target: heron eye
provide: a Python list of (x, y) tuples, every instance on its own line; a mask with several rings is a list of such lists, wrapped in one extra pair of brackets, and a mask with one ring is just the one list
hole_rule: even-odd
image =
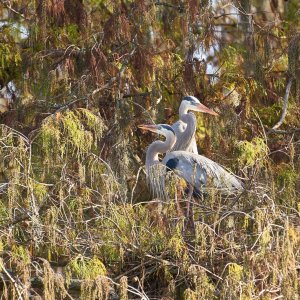
[(161, 130), (163, 128), (160, 126), (158, 126), (158, 130)]

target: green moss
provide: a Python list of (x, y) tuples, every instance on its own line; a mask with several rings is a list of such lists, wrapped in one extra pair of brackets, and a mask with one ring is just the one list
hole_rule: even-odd
[(93, 139), (91, 132), (85, 130), (80, 121), (78, 117), (74, 112), (70, 111), (66, 113), (62, 119), (63, 126), (64, 130), (64, 135), (68, 143), (74, 147), (74, 151), (76, 149), (78, 154), (82, 153), (86, 153), (90, 150), (91, 150)]
[(191, 265), (189, 269), (189, 274), (192, 278), (193, 283), (195, 287), (195, 294), (197, 298), (197, 299), (210, 300), (216, 299), (215, 294), (215, 288), (211, 281), (204, 270), (199, 267), (195, 265)]
[(0, 223), (5, 222), (6, 222), (7, 218), (8, 220), (9, 214), (7, 208), (3, 202), (1, 200), (0, 202)]
[(47, 186), (41, 183), (36, 182), (32, 182), (32, 187), (34, 195), (36, 196), (39, 203), (42, 203), (45, 199), (48, 193), (48, 189)]

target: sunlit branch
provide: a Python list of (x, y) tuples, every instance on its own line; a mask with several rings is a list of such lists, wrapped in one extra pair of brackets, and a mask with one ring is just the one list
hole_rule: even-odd
[(287, 113), (288, 101), (289, 96), (291, 87), (292, 86), (293, 78), (290, 78), (286, 88), (285, 94), (283, 100), (283, 104), (282, 113), (280, 119), (272, 128), (274, 130), (278, 129), (283, 123)]

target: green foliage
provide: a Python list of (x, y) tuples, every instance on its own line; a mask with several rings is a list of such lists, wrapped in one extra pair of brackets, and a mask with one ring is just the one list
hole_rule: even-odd
[(237, 73), (239, 66), (240, 68), (239, 59), (240, 61), (242, 60), (242, 56), (245, 52), (244, 48), (243, 50), (239, 45), (230, 45), (224, 49), (223, 56), (224, 54), (224, 63), (225, 63), (224, 67), (225, 67), (227, 72), (225, 73), (230, 77)]
[(46, 156), (50, 156), (53, 151), (57, 151), (59, 148), (61, 140), (61, 134), (60, 130), (56, 126), (54, 119), (50, 119), (48, 122), (41, 127), (41, 132), (42, 146), (45, 152)]
[[(1, 66), (0, 70), (4, 70), (4, 69), (9, 67), (11, 63), (15, 65), (19, 65), (21, 61), (20, 53), (15, 53), (12, 48), (9, 44), (1, 44), (0, 47), (1, 62)], [(2, 72), (0, 75), (3, 76)]]
[[(177, 1), (144, 1), (140, 0), (106, 1), (102, 0), (82, 1), (78, 0), (40, 1), (11, 0), (3, 2), (0, 11), (0, 88), (7, 87), (0, 96), (1, 106), (9, 96), (9, 110), (1, 114), (0, 139), (0, 267), (4, 277), (0, 292), (4, 300), (39, 296), (49, 300), (76, 298), (91, 300), (112, 298), (129, 299), (295, 299), (299, 298), (299, 166), (299, 55), (299, 1), (291, 0), (281, 7), (281, 1), (240, 1), (238, 9), (232, 14), (233, 2), (189, 0)], [(233, 171), (243, 179), (248, 190), (239, 197), (223, 196), (214, 191), (200, 199), (190, 198), (190, 218), (186, 217), (188, 200), (183, 192), (186, 183), (170, 175), (167, 185), (172, 199), (167, 202), (151, 198), (143, 168), (146, 148), (155, 138), (138, 130), (136, 125), (147, 123), (173, 123), (178, 120), (178, 107), (183, 96), (188, 94), (195, 95), (206, 105), (219, 113), (219, 117), (197, 115), (197, 142), (201, 153)], [(283, 110), (283, 98), (287, 82), (292, 75), (294, 79), (288, 101), (287, 114), (278, 131), (269, 131), (280, 118)]]
[(31, 260), (29, 251), (23, 247), (21, 246), (15, 246), (13, 247), (12, 248), (12, 258), (18, 260), (22, 261), (25, 264), (30, 264)]
[(269, 126), (273, 126), (279, 120), (281, 111), (281, 108), (279, 104), (275, 104), (269, 107), (264, 107), (259, 110), (259, 114), (263, 123)]
[(196, 293), (190, 289), (186, 289), (184, 293), (184, 300), (194, 300), (198, 299), (196, 297)]
[(69, 111), (63, 114), (58, 113), (58, 114), (43, 124), (40, 135), (41, 136), (41, 140), (46, 156), (55, 158), (55, 154), (63, 157), (67, 155), (71, 152), (79, 156), (89, 153), (92, 149), (93, 145), (97, 145), (97, 141), (101, 138), (105, 126), (102, 120), (91, 112), (85, 109), (81, 109), (77, 111)]
[(68, 279), (70, 280), (74, 276), (80, 279), (83, 279), (92, 280), (100, 276), (106, 275), (107, 272), (105, 267), (101, 260), (94, 256), (93, 258), (84, 258), (83, 256), (79, 255), (70, 261), (68, 265), (66, 270)]
[(295, 186), (296, 182), (299, 177), (299, 174), (296, 173), (294, 167), (289, 164), (281, 164), (283, 165), (279, 166), (279, 170), (277, 172), (277, 176), (279, 183), (283, 185), (288, 189), (292, 188)]
[(22, 59), (18, 48), (15, 47), (15, 43), (14, 42), (13, 37), (10, 36), (9, 29), (7, 28), (3, 30), (1, 30), (0, 47), (0, 79), (4, 80), (4, 81), (8, 82), (12, 79), (11, 78), (17, 75), (17, 71), (19, 66), (20, 66)]
[(240, 281), (242, 279), (243, 271), (243, 267), (235, 263), (229, 265), (228, 273), (228, 277), (230, 277), (232, 281), (236, 283)]
[(76, 44), (78, 44), (80, 41), (80, 36), (81, 38), (78, 27), (76, 24), (69, 24), (66, 28), (68, 38), (69, 38), (71, 43)]
[(174, 229), (174, 233), (169, 241), (168, 247), (177, 258), (183, 260), (181, 261), (185, 261), (187, 258), (186, 256), (187, 254), (186, 250), (187, 251), (185, 243), (182, 235), (181, 232), (183, 224), (180, 222), (179, 222)]
[(250, 167), (254, 166), (254, 164), (263, 165), (265, 161), (269, 151), (264, 139), (257, 137), (250, 142), (246, 141), (242, 141), (238, 142), (237, 146), (240, 154), (239, 159), (240, 163)]
[(1, 203), (0, 201), (0, 218), (1, 222), (0, 220), (1, 224), (2, 222), (6, 222), (5, 221), (8, 217), (8, 213), (7, 209), (2, 201)]
[(193, 282), (195, 287), (195, 293), (196, 299), (203, 299), (203, 300), (207, 299), (207, 300), (211, 299), (215, 299), (215, 289), (214, 285), (210, 282), (210, 280), (205, 271), (198, 268), (194, 265), (193, 265), (189, 268), (189, 272), (192, 277)]
[(88, 153), (91, 148), (93, 139), (91, 133), (87, 131), (85, 131), (83, 127), (82, 127), (78, 118), (72, 111), (66, 113), (64, 117), (62, 119), (63, 131), (63, 135), (66, 139), (67, 144), (73, 145), (77, 151), (78, 155), (80, 153)]
[(295, 192), (297, 188), (297, 183), (299, 180), (299, 175), (292, 164), (287, 164), (283, 163), (279, 165), (278, 165), (276, 169), (275, 168), (276, 176), (276, 183), (281, 187), (284, 192), (281, 196), (282, 201), (293, 207), (297, 208), (297, 197), (295, 193)]

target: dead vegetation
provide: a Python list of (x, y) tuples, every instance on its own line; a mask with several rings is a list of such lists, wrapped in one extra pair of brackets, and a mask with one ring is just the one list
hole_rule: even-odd
[[(280, 1), (266, 14), (266, 1), (251, 7), (248, 2), (221, 1), (213, 5), (208, 1), (86, 1), (46, 0), (32, 1), (1, 1), (0, 70), (1, 99), (10, 104), (0, 116), (0, 279), (1, 299), (269, 299), (297, 299), (299, 295), (300, 263), (299, 140), (299, 36), (295, 33), (299, 28), (299, 3), (295, 0), (288, 1), (285, 10)], [(147, 185), (144, 166), (145, 147), (153, 140), (153, 136), (139, 132), (137, 125), (145, 122), (171, 123), (178, 119), (177, 111), (182, 95), (193, 94), (220, 114), (219, 118), (198, 117), (197, 142), (202, 153), (238, 174), (245, 182), (246, 192), (237, 197), (225, 198), (213, 191), (202, 199), (192, 199), (192, 222), (187, 222), (184, 215), (188, 200), (183, 195), (184, 183), (169, 181), (170, 202), (152, 198)]]

